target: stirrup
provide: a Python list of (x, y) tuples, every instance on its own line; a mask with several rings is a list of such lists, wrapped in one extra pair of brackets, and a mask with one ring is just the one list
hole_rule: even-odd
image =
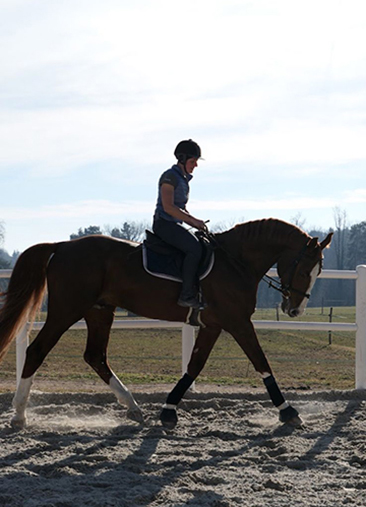
[(197, 297), (189, 297), (187, 298), (179, 298), (177, 304), (182, 307), (187, 307), (197, 309), (201, 309), (202, 306)]

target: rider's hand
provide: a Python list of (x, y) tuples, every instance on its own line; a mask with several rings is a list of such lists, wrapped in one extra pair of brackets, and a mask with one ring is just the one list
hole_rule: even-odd
[(206, 230), (207, 228), (206, 223), (204, 221), (197, 219), (194, 218), (192, 221), (192, 226), (197, 229), (200, 230)]

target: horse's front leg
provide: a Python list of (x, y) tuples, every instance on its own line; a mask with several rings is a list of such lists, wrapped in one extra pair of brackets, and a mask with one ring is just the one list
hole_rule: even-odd
[(239, 332), (231, 330), (230, 331), (253, 365), (255, 369), (261, 376), (270, 397), (274, 405), (278, 408), (280, 421), (294, 426), (300, 426), (302, 423), (297, 411), (286, 401), (274, 377), (266, 357), (258, 341), (252, 322), (249, 319), (241, 328)]
[(114, 307), (110, 306), (106, 306), (100, 309), (93, 308), (85, 315), (88, 331), (87, 345), (84, 355), (85, 360), (96, 372), (100, 377), (110, 388), (120, 403), (127, 406), (127, 417), (132, 420), (139, 423), (143, 423), (143, 415), (133, 396), (126, 386), (122, 383), (111, 369), (108, 363), (107, 354), (107, 349), (110, 331), (114, 317)]
[(178, 420), (177, 413), (177, 406), (183, 397), (203, 368), (216, 341), (221, 331), (221, 327), (213, 326), (212, 327), (200, 328), (191, 356), (187, 369), (187, 371), (169, 394), (160, 415), (160, 419), (164, 427), (168, 429), (173, 429), (176, 425)]

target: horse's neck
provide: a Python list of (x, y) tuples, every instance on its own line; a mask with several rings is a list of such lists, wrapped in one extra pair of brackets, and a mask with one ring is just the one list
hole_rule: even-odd
[(233, 257), (244, 264), (250, 265), (254, 272), (257, 273), (259, 279), (277, 262), (283, 252), (290, 249), (299, 251), (307, 240), (308, 235), (295, 226), (277, 220), (269, 219), (241, 224), (230, 230), (218, 235), (219, 242), (226, 251), (230, 252)]

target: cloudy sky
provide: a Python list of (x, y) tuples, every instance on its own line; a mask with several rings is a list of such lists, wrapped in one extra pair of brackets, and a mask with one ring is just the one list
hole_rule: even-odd
[(229, 223), (271, 216), (291, 221), (300, 217), (305, 229), (333, 227), (335, 207), (346, 211), (350, 226), (366, 219), (366, 1), (360, 0), (119, 0), (0, 0), (0, 220), (6, 229), (4, 248), (10, 253), (39, 242), (66, 240), (70, 234), (90, 225), (119, 226), (125, 221), (152, 221), (159, 175), (174, 162), (172, 151), (179, 140), (191, 137), (201, 145), (205, 161), (200, 162), (191, 185), (190, 211), (200, 219)]

